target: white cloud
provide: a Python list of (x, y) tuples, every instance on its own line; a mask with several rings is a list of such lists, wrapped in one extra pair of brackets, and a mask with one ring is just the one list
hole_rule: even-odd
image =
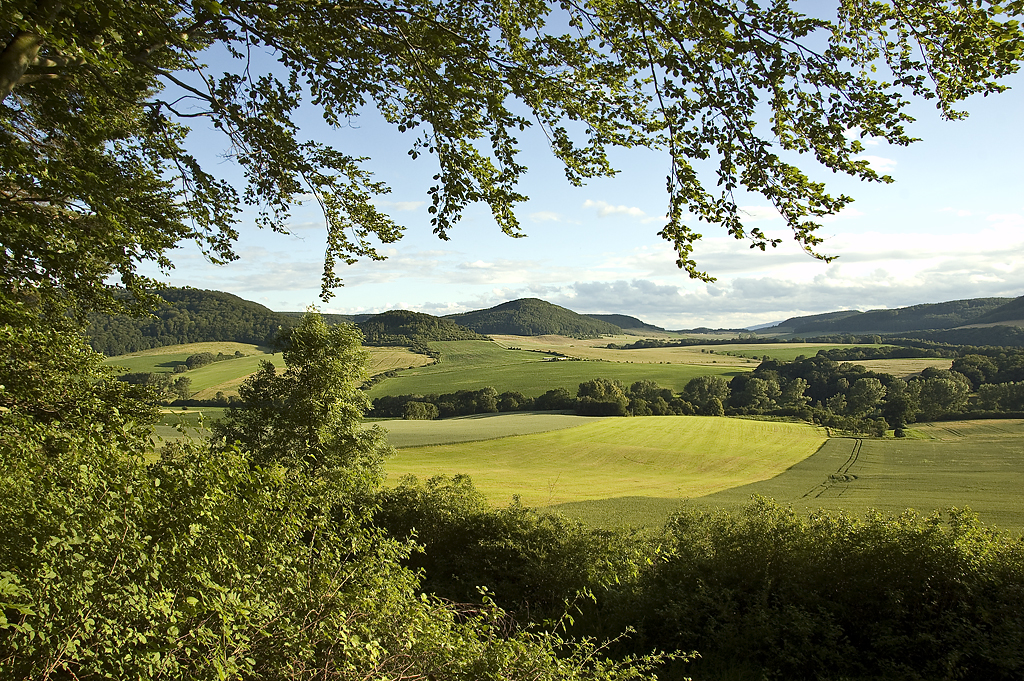
[(405, 212), (414, 211), (427, 204), (425, 201), (394, 201), (374, 199), (373, 204), (378, 207), (384, 209), (388, 209), (399, 212)]
[(987, 221), (993, 223), (993, 227), (997, 229), (1005, 229), (1016, 230), (1024, 227), (1024, 216), (1014, 213), (1009, 214), (993, 214), (986, 217)]
[(596, 208), (599, 216), (604, 217), (616, 214), (622, 214), (640, 218), (644, 218), (648, 216), (644, 211), (637, 207), (633, 207), (622, 205), (615, 206), (603, 201), (596, 201), (588, 199), (583, 204), (583, 208)]
[(832, 215), (824, 216), (818, 219), (819, 223), (826, 224), (841, 220), (864, 216), (863, 212), (850, 206), (846, 206), (837, 213)]
[(538, 212), (532, 213), (528, 216), (533, 222), (562, 222), (564, 219), (560, 214), (548, 211), (542, 211)]

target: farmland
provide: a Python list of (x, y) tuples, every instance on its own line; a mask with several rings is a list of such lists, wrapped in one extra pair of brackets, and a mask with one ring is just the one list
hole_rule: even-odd
[[(257, 370), (263, 361), (269, 361), (279, 367), (283, 367), (283, 361), (279, 354), (274, 354), (267, 348), (249, 344), (221, 342), (211, 342), (169, 346), (109, 358), (105, 364), (124, 367), (130, 372), (172, 373), (176, 365), (183, 364), (190, 355), (207, 352), (232, 356), (228, 358), (181, 374), (191, 379), (192, 397), (196, 399), (211, 399), (220, 391), (227, 395), (237, 394), (238, 388), (245, 379)], [(426, 365), (432, 362), (431, 358), (400, 347), (366, 347), (369, 357), (368, 368), (371, 375), (393, 370)], [(234, 352), (240, 352), (242, 356), (234, 356)]]
[(822, 431), (800, 424), (703, 417), (660, 417), (605, 419), (564, 430), (443, 446), (411, 447), (438, 435), (425, 426), (445, 427), (448, 439), (457, 440), (459, 428), (490, 420), (497, 433), (512, 415), (440, 422), (408, 423), (393, 444), (405, 447), (386, 465), (392, 484), (402, 475), (468, 474), (493, 503), (504, 504), (516, 493), (527, 504), (552, 508), (599, 525), (630, 523), (658, 525), (683, 502), (703, 507), (738, 508), (756, 494), (768, 496), (801, 512), (820, 508), (843, 509), (859, 515), (871, 508), (898, 513), (911, 506), (922, 513), (968, 505), (986, 522), (1018, 531), (1024, 529), (1024, 511), (1018, 498), (1024, 479), (1024, 421), (967, 421), (917, 425), (907, 439), (827, 438)]
[(986, 522), (1017, 530), (1024, 529), (1024, 508), (1019, 500), (1024, 483), (1024, 420), (985, 420), (916, 424), (912, 437), (900, 440), (833, 438), (817, 453), (776, 478), (721, 492), (701, 499), (700, 504), (731, 506), (743, 503), (754, 493), (770, 496), (799, 510), (819, 508), (841, 508), (860, 513), (870, 508), (897, 513), (909, 507), (925, 513), (944, 508), (970, 506)]
[[(507, 503), (515, 493), (526, 505), (545, 506), (576, 501), (638, 496), (672, 499), (703, 495), (771, 477), (813, 454), (827, 438), (823, 430), (804, 424), (705, 417), (600, 418), (572, 428), (462, 444), (404, 448), (386, 464), (392, 482), (406, 474), (428, 477), (435, 474), (469, 473), (477, 487), (495, 503)], [(505, 416), (490, 417), (496, 428)], [(449, 428), (458, 428), (458, 423), (449, 423)]]
[(556, 360), (540, 352), (505, 348), (496, 343), (484, 341), (450, 341), (430, 343), (431, 347), (440, 350), (443, 359), (440, 363), (408, 370), (373, 387), (369, 393), (372, 398), (389, 395), (422, 394), (476, 389), (491, 386), (500, 391), (519, 391), (531, 398), (551, 389), (562, 387), (575, 394), (579, 383), (598, 377), (621, 380), (625, 383), (641, 380), (653, 380), (663, 386), (678, 392), (694, 377), (711, 374), (731, 376), (736, 372), (753, 369), (757, 364), (732, 362), (728, 364), (645, 363), (633, 364), (626, 362)]
[(791, 361), (800, 355), (813, 356), (820, 350), (830, 350), (840, 348), (874, 348), (887, 346), (864, 344), (857, 345), (822, 343), (754, 343), (714, 344), (673, 347), (633, 349), (620, 349), (608, 348), (608, 344), (625, 345), (638, 341), (636, 337), (614, 336), (581, 340), (558, 336), (537, 336), (531, 337), (494, 335), (493, 339), (502, 346), (539, 351), (556, 351), (571, 357), (618, 362), (647, 363), (661, 363), (722, 364), (752, 368), (765, 356), (782, 361)]

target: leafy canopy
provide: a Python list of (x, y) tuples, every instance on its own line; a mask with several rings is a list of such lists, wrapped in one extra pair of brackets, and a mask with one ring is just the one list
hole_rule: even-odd
[[(135, 292), (154, 284), (136, 272), (143, 260), (171, 267), (167, 251), (184, 238), (198, 241), (214, 261), (230, 260), (239, 210), (257, 205), (259, 226), (286, 232), (293, 203), (311, 194), (323, 209), (328, 235), (322, 295), (341, 284), (335, 264), (380, 256), (373, 244), (397, 240), (403, 230), (370, 201), (389, 190), (364, 168), (363, 159), (303, 135), (294, 118), (304, 101), (316, 108), (330, 126), (344, 125), (372, 108), (414, 140), (409, 154), (433, 156), (439, 166), (430, 194), (433, 230), (445, 239), (469, 203), (487, 202), (500, 229), (513, 237), (522, 233), (512, 208), (526, 198), (516, 187), (526, 168), (519, 160), (519, 133), (539, 127), (572, 184), (615, 173), (607, 154), (614, 147), (648, 146), (668, 152), (668, 219), (660, 234), (675, 245), (679, 265), (696, 278), (710, 279), (690, 256), (698, 234), (689, 216), (716, 225), (762, 249), (778, 242), (743, 224), (734, 193), (741, 189), (761, 193), (779, 210), (800, 243), (815, 255), (817, 218), (839, 210), (852, 199), (833, 195), (786, 158), (808, 153), (827, 168), (872, 181), (889, 181), (856, 157), (863, 147), (850, 131), (904, 145), (913, 141), (905, 130), (908, 96), (934, 99), (943, 117), (958, 118), (957, 103), (972, 94), (998, 92), (998, 79), (1018, 69), (1022, 44), (1020, 0), (839, 0), (833, 11), (804, 16), (787, 0), (759, 3), (742, 0), (527, 0), (418, 0), (331, 2), (224, 0), (4, 0), (0, 14), (0, 165), (0, 277), (15, 291), (71, 290), (76, 300), (110, 306), (103, 284), (112, 273)], [(185, 144), (188, 125), (197, 120), (219, 131), (246, 181), (237, 189), (201, 163)]]

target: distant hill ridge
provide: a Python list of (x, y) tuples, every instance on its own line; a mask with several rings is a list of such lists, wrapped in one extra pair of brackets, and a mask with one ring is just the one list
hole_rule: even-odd
[(867, 312), (853, 311), (842, 311), (789, 319), (774, 327), (762, 329), (761, 333), (782, 331), (801, 335), (845, 333), (864, 333), (899, 334), (919, 331), (951, 329), (976, 322), (1014, 300), (1007, 298), (977, 298), (911, 306), (899, 308), (872, 310)]
[(638, 330), (664, 332), (664, 328), (648, 324), (635, 317), (621, 314), (585, 314), (584, 316), (611, 324), (616, 326), (623, 330)]
[(546, 335), (560, 335), (582, 338), (621, 333), (621, 328), (613, 324), (583, 315), (536, 298), (525, 298), (504, 303), (488, 309), (450, 315), (444, 317), (480, 333), (529, 336)]
[(394, 310), (375, 315), (357, 324), (365, 336), (365, 345), (413, 345), (418, 342), (468, 340), (488, 340), (486, 337), (451, 320), (423, 313), (405, 310)]
[(92, 315), (86, 333), (94, 350), (112, 356), (170, 345), (201, 342), (235, 342), (267, 345), (279, 332), (282, 327), (292, 326), (295, 321), (279, 314), (262, 305), (225, 292), (186, 288), (169, 288), (155, 292), (164, 301), (151, 317)]

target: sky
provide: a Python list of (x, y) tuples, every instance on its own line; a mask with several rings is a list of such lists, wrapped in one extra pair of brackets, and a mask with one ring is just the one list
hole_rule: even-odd
[[(569, 185), (539, 132), (521, 134), (528, 173), (520, 188), (531, 198), (515, 210), (527, 237), (514, 240), (502, 234), (484, 205), (471, 206), (446, 242), (431, 234), (427, 193), (437, 166), (427, 157), (412, 161), (406, 153), (413, 141), (371, 114), (335, 131), (321, 126), (312, 111), (299, 120), (305, 133), (351, 154), (371, 156), (367, 167), (394, 190), (375, 202), (407, 230), (402, 241), (380, 247), (387, 260), (338, 267), (345, 284), (327, 304), (319, 300), (325, 234), (324, 219), (315, 205), (296, 206), (288, 236), (259, 231), (244, 214), (236, 247), (239, 261), (214, 266), (189, 242), (170, 254), (176, 268), (166, 273), (144, 270), (171, 285), (226, 291), (278, 311), (298, 311), (315, 304), (323, 312), (354, 314), (406, 309), (440, 315), (485, 308), (519, 298), (536, 297), (581, 313), (624, 313), (667, 329), (748, 327), (802, 315), (848, 309), (867, 310), (979, 297), (1024, 295), (1024, 139), (1020, 124), (1024, 103), (1024, 74), (1003, 81), (1014, 89), (998, 95), (968, 99), (966, 121), (943, 121), (931, 103), (914, 103), (908, 133), (923, 140), (904, 148), (869, 142), (863, 155), (875, 169), (893, 175), (895, 184), (864, 183), (820, 168), (811, 157), (800, 161), (812, 178), (825, 180), (832, 194), (849, 194), (857, 200), (839, 215), (828, 217), (818, 235), (826, 239), (819, 252), (838, 257), (828, 264), (804, 254), (766, 199), (752, 194), (740, 202), (750, 225), (783, 239), (782, 245), (763, 253), (728, 237), (720, 227), (700, 223), (698, 229), (704, 236), (693, 253), (699, 268), (718, 278), (713, 284), (694, 281), (676, 267), (672, 247), (656, 235), (665, 222), (667, 155), (649, 150), (616, 151), (611, 158), (621, 174), (576, 188)], [(198, 128), (192, 139), (209, 154), (220, 153), (222, 142)], [(213, 155), (216, 171), (232, 174), (227, 162)]]

